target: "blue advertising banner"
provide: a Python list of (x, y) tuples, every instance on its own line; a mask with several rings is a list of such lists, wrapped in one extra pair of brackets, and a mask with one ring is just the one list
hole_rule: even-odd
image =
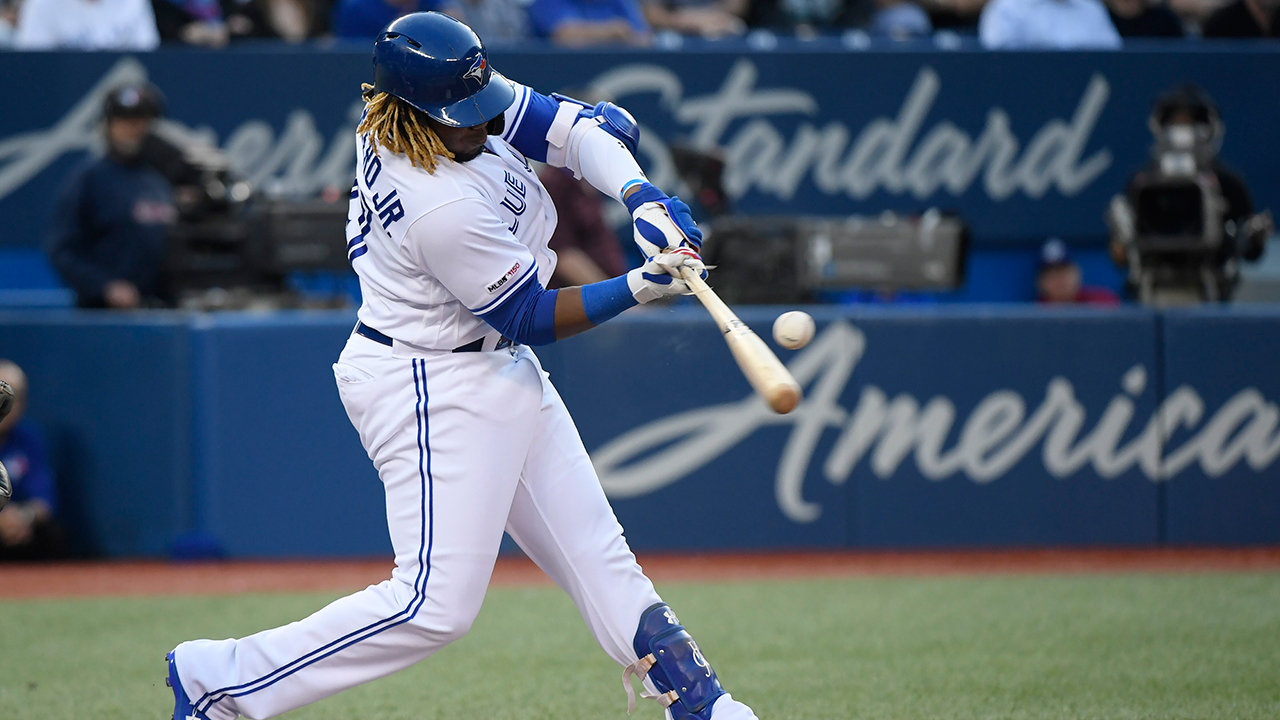
[[(847, 401), (851, 414), (826, 461), (825, 476), (834, 483), (847, 473), (857, 489), (855, 511), (858, 546), (889, 548), (923, 546), (1151, 545), (1157, 541), (1157, 489), (1134, 461), (1144, 444), (1142, 420), (1151, 417), (1157, 402), (1154, 320), (1149, 313), (1064, 312), (989, 316), (960, 322), (943, 318), (921, 318), (906, 322), (893, 318), (851, 319), (866, 340)], [(945, 348), (946, 362), (939, 362), (938, 348)]]
[(332, 368), (354, 324), (346, 313), (307, 313), (284, 325), (261, 317), (232, 315), (212, 317), (193, 337), (192, 355), (196, 380), (193, 443), (197, 530), (231, 556), (372, 556), (391, 552), (383, 488), (337, 395)]
[[(680, 52), (628, 50), (606, 52), (512, 49), (494, 52), (495, 68), (544, 92), (565, 91), (611, 97), (634, 113), (643, 127), (640, 159), (656, 181), (669, 187), (675, 182), (669, 147), (676, 142), (722, 151), (727, 161), (725, 182), (739, 209), (749, 213), (835, 215), (937, 207), (959, 210), (971, 222), (978, 246), (1038, 241), (1051, 234), (1084, 242), (1101, 240), (1107, 231), (1101, 217), (1109, 199), (1146, 160), (1151, 139), (1145, 121), (1158, 94), (1186, 81), (1201, 85), (1219, 102), (1227, 131), (1222, 157), (1245, 176), (1259, 206), (1280, 207), (1280, 145), (1274, 141), (1274, 98), (1280, 97), (1280, 49), (1267, 45), (1172, 44), (1112, 53), (991, 53), (974, 50), (843, 50), (838, 42), (788, 43), (771, 52), (714, 44)], [(74, 166), (101, 145), (99, 115), (103, 94), (119, 83), (150, 78), (168, 94), (171, 118), (177, 125), (223, 148), (237, 172), (268, 192), (290, 195), (350, 186), (354, 163), (352, 131), (360, 113), (359, 85), (371, 79), (367, 52), (351, 48), (330, 50), (164, 51), (145, 55), (0, 53), (0, 93), (13, 109), (0, 114), (0, 247), (37, 247), (59, 189)], [(22, 101), (39, 87), (40, 102)]]
[[(750, 547), (831, 544), (867, 547), (936, 547), (1155, 544), (1158, 538), (1157, 488), (1141, 467), (1155, 447), (1144, 427), (1157, 406), (1154, 317), (1146, 312), (967, 311), (960, 313), (820, 314), (819, 335), (799, 353), (780, 352), (807, 394), (799, 410), (787, 416), (774, 415), (748, 388), (724, 348), (699, 347), (713, 331), (696, 327), (670, 334), (666, 324), (625, 328), (631, 338), (644, 334), (640, 346), (584, 340), (564, 352), (585, 367), (619, 367), (631, 361), (681, 377), (681, 403), (692, 407), (672, 413), (669, 397), (644, 398), (618, 412), (600, 412), (599, 401), (617, 379), (573, 372), (567, 403), (594, 419), (582, 424), (584, 439), (629, 537), (640, 546)], [(743, 312), (743, 320), (764, 330), (777, 312)], [(680, 508), (699, 508), (694, 523)], [(688, 348), (708, 355), (695, 362)], [(704, 334), (701, 344), (688, 330)]]
[(1280, 376), (1274, 368), (1280, 355), (1280, 337), (1272, 309), (1243, 309), (1231, 311), (1207, 309), (1169, 311), (1163, 318), (1165, 398), (1160, 410), (1169, 439), (1162, 474), (1168, 481), (1168, 542), (1180, 544), (1280, 544), (1280, 482), (1273, 464), (1280, 451)]
[(76, 549), (111, 556), (161, 556), (168, 552), (174, 539), (193, 526), (191, 423), (190, 326), (185, 316), (144, 312), (130, 316), (57, 312), (32, 314), (0, 313), (0, 356), (20, 364), (29, 379), (27, 417), (44, 433), (50, 462), (57, 479), (58, 512)]
[[(816, 310), (819, 333), (805, 349), (778, 352), (805, 390), (804, 402), (788, 416), (774, 415), (749, 387), (705, 312), (690, 307), (630, 313), (588, 333), (537, 350), (566, 403), (629, 541), (635, 549), (854, 548), (1219, 545), (1280, 544), (1280, 387), (1270, 366), (1280, 351), (1280, 310), (1203, 311), (992, 309), (949, 306), (935, 309)], [(348, 312), (202, 315), (159, 313), (99, 322), (77, 313), (0, 316), (0, 347), (32, 375), (31, 415), (53, 438), (66, 503), (86, 549), (115, 556), (164, 554), (175, 547), (214, 549), (236, 557), (369, 556), (389, 550), (381, 485), (338, 399), (331, 368), (355, 321)], [(741, 317), (764, 336), (779, 309), (749, 308)]]

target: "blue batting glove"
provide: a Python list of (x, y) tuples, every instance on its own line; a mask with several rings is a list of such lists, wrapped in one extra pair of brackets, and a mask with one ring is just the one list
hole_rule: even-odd
[(693, 219), (689, 207), (677, 197), (668, 197), (652, 184), (646, 182), (624, 199), (624, 201), (633, 218), (634, 229), (633, 238), (646, 258), (681, 249), (690, 251), (696, 255), (700, 252), (703, 236)]

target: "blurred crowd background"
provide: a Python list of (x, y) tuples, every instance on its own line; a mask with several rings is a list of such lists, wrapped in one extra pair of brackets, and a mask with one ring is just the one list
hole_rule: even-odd
[(762, 43), (772, 34), (808, 37), (851, 31), (898, 39), (921, 37), (940, 32), (977, 36), (983, 46), (992, 49), (1037, 48), (1116, 48), (1127, 39), (1153, 37), (1280, 38), (1280, 0), (859, 0), (0, 0), (0, 46), (17, 50), (81, 49), (86, 50), (150, 50), (165, 44), (216, 47), (249, 40), (273, 39), (296, 43), (319, 38), (370, 39), (393, 18), (409, 12), (437, 10), (465, 20), (490, 44), (541, 38), (564, 47), (618, 44), (640, 46), (677, 44), (680, 37), (727, 38), (751, 33)]

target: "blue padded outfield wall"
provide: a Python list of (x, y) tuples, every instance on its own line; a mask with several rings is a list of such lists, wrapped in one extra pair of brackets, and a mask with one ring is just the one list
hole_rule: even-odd
[[(1145, 123), (1153, 100), (1162, 92), (1187, 81), (1198, 83), (1218, 101), (1228, 131), (1221, 156), (1248, 180), (1258, 206), (1280, 209), (1280, 145), (1274, 142), (1276, 98), (1280, 96), (1280, 49), (1273, 43), (1150, 43), (1120, 52), (1029, 53), (940, 50), (931, 43), (878, 45), (861, 52), (832, 38), (809, 41), (781, 40), (773, 51), (754, 50), (742, 42), (689, 43), (680, 51), (575, 51), (525, 47), (494, 50), (495, 68), (544, 92), (586, 90), (611, 96), (633, 112), (643, 126), (641, 159), (655, 181), (669, 188), (673, 175), (668, 146), (676, 141), (725, 150), (727, 186), (741, 210), (753, 213), (837, 215), (937, 207), (960, 210), (971, 223), (977, 248), (1038, 243), (1048, 236), (1102, 244), (1106, 202), (1147, 159), (1151, 139)], [(39, 87), (40, 102), (11, 101), (0, 122), (0, 248), (37, 248), (55, 196), (67, 174), (101, 140), (97, 126), (103, 95), (116, 84), (150, 78), (168, 94), (171, 118), (226, 150), (235, 171), (271, 192), (311, 194), (324, 187), (349, 188), (354, 171), (353, 130), (360, 113), (359, 87), (372, 79), (368, 47), (361, 44), (319, 49), (172, 50), (134, 56), (91, 53), (0, 53), (0, 98), (23, 98)]]
[[(574, 416), (629, 539), (637, 549), (780, 548), (909, 548), (1280, 544), (1280, 373), (1280, 309), (1056, 311), (1039, 308), (813, 309), (820, 333), (805, 350), (779, 353), (806, 390), (805, 402), (789, 416), (774, 416), (750, 391), (710, 319), (696, 306), (632, 312), (602, 327), (538, 352)], [(50, 436), (70, 520), (84, 550), (113, 556), (164, 555), (177, 545), (243, 557), (369, 556), (389, 552), (381, 487), (340, 404), (330, 368), (355, 322), (351, 313), (99, 315), (56, 311), (0, 314), (0, 355), (14, 358), (31, 374), (33, 416)], [(751, 308), (742, 317), (765, 336), (778, 309)], [(672, 395), (666, 374), (681, 378), (681, 393)]]

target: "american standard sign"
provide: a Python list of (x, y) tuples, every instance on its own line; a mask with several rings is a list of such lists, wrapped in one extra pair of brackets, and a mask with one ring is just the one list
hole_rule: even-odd
[[(591, 89), (634, 109), (639, 117), (665, 121), (662, 134), (646, 128), (640, 143), (641, 158), (656, 183), (671, 186), (676, 180), (666, 137), (686, 136), (698, 148), (722, 148), (727, 160), (725, 187), (736, 198), (755, 191), (790, 203), (806, 178), (823, 195), (863, 199), (878, 191), (924, 200), (942, 193), (958, 197), (977, 185), (994, 202), (1019, 194), (1036, 199), (1053, 190), (1067, 198), (1080, 193), (1113, 164), (1108, 148), (1086, 150), (1111, 93), (1107, 80), (1099, 73), (1079, 89), (1065, 88), (1059, 116), (1033, 128), (1018, 129), (1008, 110), (992, 105), (980, 127), (966, 127), (946, 118), (946, 108), (935, 107), (943, 82), (934, 68), (923, 66), (908, 87), (882, 89), (890, 96), (902, 93), (898, 113), (855, 125), (823, 108), (813, 94), (797, 87), (758, 87), (758, 65), (746, 58), (732, 65), (714, 93), (688, 96), (680, 75), (670, 67), (651, 63), (625, 63), (600, 74), (590, 84)], [(271, 193), (303, 196), (327, 187), (348, 188), (354, 173), (354, 132), (362, 107), (353, 87), (334, 87), (332, 93), (314, 98), (315, 107), (345, 103), (341, 126), (323, 133), (317, 126), (312, 108), (292, 108), (280, 129), (254, 114), (254, 106), (228, 97), (218, 110), (222, 135), (193, 117), (169, 123), (171, 132), (185, 132), (224, 150), (235, 173)], [(147, 79), (146, 67), (139, 60), (126, 57), (116, 62), (54, 125), (0, 137), (0, 201), (68, 152), (100, 151), (99, 115), (105, 93), (117, 85)], [(228, 113), (244, 112), (228, 126)], [(182, 88), (161, 88), (177, 97)]]
[[(1104, 76), (1094, 74), (1068, 118), (1052, 119), (1024, 138), (1015, 134), (1009, 113), (1001, 107), (990, 107), (983, 128), (973, 133), (945, 119), (925, 127), (941, 87), (940, 75), (928, 66), (920, 69), (895, 117), (879, 117), (861, 128), (851, 128), (841, 119), (820, 120), (825, 114), (814, 95), (797, 88), (757, 88), (757, 64), (744, 58), (733, 65), (717, 93), (686, 98), (681, 78), (668, 67), (654, 64), (627, 64), (600, 75), (591, 88), (627, 106), (627, 96), (656, 92), (660, 104), (688, 134), (695, 148), (723, 147), (726, 159), (726, 190), (736, 198), (753, 189), (789, 201), (808, 175), (821, 193), (864, 199), (878, 190), (925, 200), (941, 190), (958, 197), (979, 181), (990, 200), (1003, 200), (1018, 192), (1037, 199), (1053, 188), (1064, 196), (1073, 197), (1112, 165), (1111, 152), (1104, 148), (1086, 156), (1085, 151), (1111, 90)], [(642, 149), (651, 155), (658, 176), (670, 174), (668, 149), (652, 132), (642, 132)], [(775, 121), (798, 117), (803, 119), (790, 137), (777, 129)]]
[[(279, 133), (264, 119), (247, 117), (222, 139), (208, 126), (191, 127), (178, 122), (165, 123), (170, 132), (187, 134), (208, 144), (219, 146), (226, 154), (232, 170), (238, 176), (275, 194), (304, 196), (314, 194), (327, 187), (349, 190), (355, 171), (355, 148), (354, 131), (363, 107), (362, 101), (355, 101), (347, 108), (345, 123), (327, 138), (318, 130), (312, 112), (298, 107), (289, 113), (284, 127)], [(135, 58), (120, 59), (53, 127), (35, 130), (0, 139), (0, 201), (12, 193), (66, 153), (89, 151), (101, 153), (102, 139), (99, 127), (102, 105), (108, 92), (119, 85), (148, 79), (146, 68)], [(173, 95), (176, 89), (162, 88)]]
[[(889, 481), (908, 458), (922, 476), (935, 482), (964, 478), (979, 485), (1000, 481), (1017, 464), (1035, 453), (1051, 477), (1068, 478), (1087, 466), (1103, 478), (1114, 478), (1135, 468), (1152, 481), (1171, 480), (1196, 463), (1208, 477), (1220, 477), (1243, 461), (1256, 472), (1269, 468), (1280, 454), (1280, 408), (1253, 387), (1242, 387), (1220, 407), (1208, 407), (1194, 387), (1185, 384), (1170, 390), (1151, 417), (1136, 416), (1134, 400), (1153, 382), (1146, 367), (1138, 363), (1118, 378), (1118, 391), (1104, 408), (1086, 407), (1076, 398), (1072, 380), (1062, 376), (1048, 377), (1043, 398), (1028, 398), (1012, 390), (994, 388), (960, 419), (954, 402), (943, 395), (925, 399), (903, 393), (891, 398), (876, 384), (864, 384), (853, 408), (842, 407), (840, 399), (865, 353), (874, 352), (861, 330), (841, 320), (830, 325), (787, 366), (807, 393), (802, 404), (788, 416), (776, 415), (754, 394), (732, 403), (694, 409), (652, 421), (608, 441), (591, 455), (603, 486), (612, 498), (644, 496), (692, 475), (766, 427), (790, 427), (776, 466), (775, 493), (778, 507), (792, 522), (809, 523), (820, 517), (823, 507), (804, 498), (804, 482), (815, 460), (821, 463), (823, 477), (836, 486), (845, 483), (862, 460), (875, 476)], [(837, 437), (826, 457), (814, 458), (818, 442), (829, 431)], [(948, 447), (948, 437), (958, 422), (958, 438)]]

